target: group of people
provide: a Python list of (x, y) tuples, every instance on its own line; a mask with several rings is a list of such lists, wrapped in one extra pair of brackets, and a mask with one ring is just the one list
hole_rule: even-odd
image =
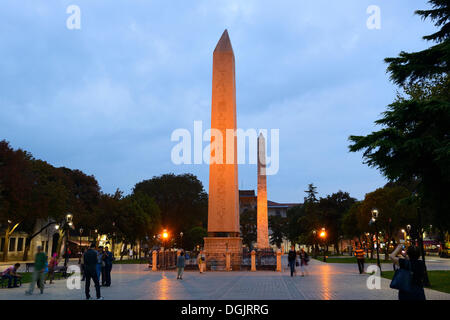
[(309, 256), (306, 251), (302, 247), (299, 252), (295, 252), (295, 247), (296, 246), (292, 245), (290, 250), (288, 253), (288, 262), (290, 269), (290, 273), (291, 277), (295, 276), (297, 274), (296, 271), (296, 267), (300, 265), (301, 271), (301, 276), (305, 276), (305, 272), (307, 272), (307, 268), (309, 260)]
[(107, 246), (104, 248), (101, 246), (96, 249), (96, 244), (92, 243), (89, 249), (86, 250), (80, 257), (79, 262), (82, 275), (82, 281), (85, 281), (85, 289), (86, 299), (91, 299), (90, 292), (90, 286), (91, 278), (94, 283), (96, 291), (96, 295), (97, 299), (102, 300), (100, 288), (100, 278), (101, 280), (101, 286), (106, 287), (111, 287), (111, 274), (114, 256)]
[[(52, 284), (54, 279), (54, 273), (58, 265), (58, 258), (55, 252), (52, 257), (48, 263), (47, 255), (43, 251), (41, 246), (37, 246), (37, 252), (35, 258), (34, 269), (32, 277), (32, 281), (29, 288), (26, 292), (27, 296), (33, 293), (35, 284), (40, 290), (41, 294), (43, 293), (46, 280), (50, 280), (50, 284)], [(8, 268), (2, 272), (1, 277), (8, 279), (8, 288), (12, 288), (19, 287), (18, 282), (22, 276), (17, 272), (20, 267), (20, 263), (15, 263), (14, 265)]]
[[(182, 278), (184, 271), (186, 260), (189, 260), (189, 256), (188, 253), (185, 253), (184, 250), (181, 250), (177, 258), (177, 265), (176, 263), (177, 269), (177, 281), (178, 279), (182, 280)], [(206, 262), (205, 255), (201, 250), (197, 256), (197, 262), (200, 274), (201, 273), (202, 274), (206, 268), (205, 267)]]

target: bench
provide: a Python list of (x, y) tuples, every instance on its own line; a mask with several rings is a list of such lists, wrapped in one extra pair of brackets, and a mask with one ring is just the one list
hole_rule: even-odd
[(29, 272), (30, 272), (30, 267), (34, 268), (34, 263), (26, 263), (26, 270), (24, 271)]
[[(6, 288), (8, 285), (8, 278), (4, 276), (1, 276), (0, 279), (0, 284), (1, 288)], [(22, 285), (21, 278), (19, 278), (21, 277), (17, 278), (17, 283), (19, 287)], [(11, 282), (14, 283), (14, 280)]]
[(60, 277), (67, 278), (67, 267), (61, 266), (59, 267), (55, 267), (54, 274), (54, 276), (55, 280), (60, 279), (62, 278)]

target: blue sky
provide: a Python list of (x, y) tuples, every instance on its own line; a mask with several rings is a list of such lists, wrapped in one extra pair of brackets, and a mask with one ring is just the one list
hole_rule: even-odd
[[(414, 51), (429, 46), (421, 37), (432, 32), (434, 27), (413, 14), (414, 10), (428, 7), (425, 0), (268, 1), (264, 0), (173, 0), (169, 1), (119, 0), (26, 1), (4, 0), (0, 8), (0, 138), (8, 140), (14, 148), (22, 148), (54, 165), (80, 169), (97, 178), (104, 192), (113, 193), (117, 187), (129, 194), (135, 183), (167, 172), (196, 174), (208, 190), (208, 165), (173, 165), (171, 159), (171, 150), (175, 143), (170, 141), (171, 132), (178, 128), (193, 129), (193, 120), (202, 120), (205, 127), (210, 127), (212, 62), (212, 52), (224, 29), (228, 29), (236, 57), (237, 93), (237, 120), (239, 128), (280, 129), (280, 169), (277, 175), (268, 177), (268, 199), (280, 202), (302, 202), (307, 184), (314, 182), (321, 197), (341, 189), (360, 199), (386, 182), (376, 169), (369, 168), (362, 163), (361, 154), (348, 153), (348, 135), (364, 135), (376, 129), (373, 123), (395, 97), (397, 88), (389, 81), (383, 58), (398, 55), (401, 50)], [(256, 165), (239, 165), (239, 187), (245, 189), (256, 188)], [(81, 8), (81, 30), (70, 30), (66, 28), (67, 8), (72, 3)], [(368, 5), (378, 5), (381, 10), (381, 30), (369, 30), (366, 25)]]

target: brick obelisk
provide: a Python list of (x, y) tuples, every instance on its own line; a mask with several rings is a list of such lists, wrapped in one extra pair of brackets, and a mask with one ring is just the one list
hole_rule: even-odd
[[(237, 138), (233, 135), (227, 139), (227, 130), (236, 130), (237, 125), (236, 117), (235, 57), (227, 30), (225, 29), (214, 51), (213, 56), (212, 100), (211, 117), (211, 129), (220, 132), (223, 140), (216, 140), (212, 131), (211, 140), (211, 155), (209, 183), (208, 224), (208, 235), (205, 239), (204, 247), (206, 254), (207, 268), (224, 265), (226, 253), (231, 253), (231, 262), (233, 269), (240, 268), (242, 253), (242, 240), (240, 236), (239, 209), (238, 174), (237, 153)], [(217, 143), (221, 143), (222, 147), (216, 148), (212, 147)]]
[(258, 250), (265, 249), (269, 248), (268, 221), (267, 194), (266, 164), (266, 146), (265, 139), (262, 133), (258, 136), (258, 159), (257, 172), (258, 178), (257, 185), (257, 246)]

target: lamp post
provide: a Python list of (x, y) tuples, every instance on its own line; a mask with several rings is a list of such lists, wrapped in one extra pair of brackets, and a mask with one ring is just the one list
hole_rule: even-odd
[(83, 231), (84, 231), (82, 227), (81, 226), (79, 230), (80, 236), (80, 253), (81, 255), (82, 245), (82, 235)]
[(425, 253), (423, 241), (423, 229), (422, 222), (421, 207), (420, 205), (421, 199), (418, 192), (414, 192), (413, 194), (416, 199), (417, 199), (417, 203), (418, 227), (418, 236), (419, 246), (421, 253), (421, 254), (425, 269), (424, 281), (424, 285), (427, 286), (431, 286), (428, 275), (425, 260)]
[(324, 249), (323, 262), (326, 262), (326, 253), (325, 246), (326, 232), (325, 228), (322, 228), (320, 233), (320, 237), (323, 239), (324, 245)]
[(166, 242), (169, 236), (169, 234), (165, 228), (162, 233), (163, 245), (164, 250), (163, 255), (163, 265), (165, 269), (166, 267)]
[(371, 211), (372, 217), (371, 222), (370, 220), (369, 224), (374, 224), (375, 228), (376, 238), (376, 243), (377, 261), (377, 266), (378, 266), (380, 270), (380, 275), (382, 271), (379, 257), (379, 240), (378, 235), (379, 237), (377, 225), (376, 223), (379, 213), (378, 209), (374, 208)]
[(317, 241), (316, 237), (317, 231), (315, 230), (311, 231), (313, 232), (314, 242), (313, 240), (314, 244), (314, 248), (313, 255), (315, 259), (317, 256), (317, 251), (316, 249), (317, 245)]
[(184, 233), (182, 232), (180, 232), (180, 246), (182, 250), (183, 248), (183, 246), (182, 241)]

